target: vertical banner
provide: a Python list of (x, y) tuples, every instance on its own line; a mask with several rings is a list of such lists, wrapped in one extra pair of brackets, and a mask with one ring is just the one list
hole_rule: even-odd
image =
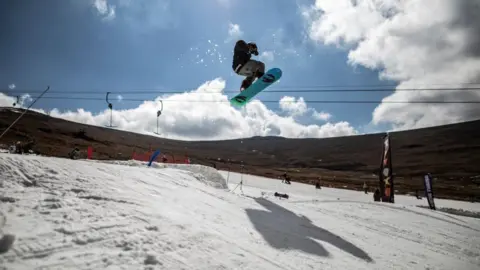
[(425, 196), (426, 196), (430, 209), (435, 210), (436, 210), (436, 208), (434, 202), (434, 198), (432, 184), (432, 179), (430, 174), (426, 174), (424, 177)]
[(392, 156), (390, 144), (390, 139), (388, 133), (383, 139), (383, 148), (379, 176), (379, 183), (381, 195), (382, 202), (387, 202), (394, 203), (394, 184), (393, 179)]

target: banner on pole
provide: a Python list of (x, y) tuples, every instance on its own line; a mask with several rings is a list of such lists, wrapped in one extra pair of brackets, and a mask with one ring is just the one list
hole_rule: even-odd
[(424, 177), (425, 196), (426, 196), (430, 209), (435, 210), (436, 210), (436, 208), (434, 202), (434, 198), (432, 184), (432, 179), (430, 174), (426, 174)]
[(392, 154), (390, 144), (390, 139), (388, 133), (383, 140), (383, 148), (379, 176), (379, 183), (381, 195), (382, 202), (387, 202), (394, 203), (394, 184), (392, 162)]

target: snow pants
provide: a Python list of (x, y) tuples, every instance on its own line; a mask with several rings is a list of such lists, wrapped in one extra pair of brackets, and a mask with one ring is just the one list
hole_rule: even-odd
[(265, 71), (265, 64), (262, 62), (255, 60), (251, 59), (246, 63), (242, 66), (236, 69), (235, 72), (239, 75), (245, 76), (248, 78), (252, 78), (257, 70), (263, 74)]

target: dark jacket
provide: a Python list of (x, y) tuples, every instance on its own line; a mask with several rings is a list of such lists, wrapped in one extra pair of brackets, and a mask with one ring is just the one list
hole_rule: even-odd
[(232, 67), (234, 72), (238, 65), (243, 65), (249, 61), (251, 57), (251, 54), (249, 48), (247, 44), (244, 40), (238, 40), (235, 45), (234, 49), (234, 53)]

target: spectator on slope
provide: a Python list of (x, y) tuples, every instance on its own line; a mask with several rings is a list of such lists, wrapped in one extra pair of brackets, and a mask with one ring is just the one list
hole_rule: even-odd
[(286, 171), (283, 176), (282, 184), (283, 183), (288, 184), (292, 184), (290, 182), (290, 178), (287, 174)]
[(366, 182), (364, 182), (363, 187), (365, 194), (368, 194), (368, 186)]
[(373, 196), (374, 201), (380, 201), (380, 197), (381, 197), (379, 188), (377, 188), (374, 193)]
[(74, 160), (77, 159), (80, 153), (80, 150), (76, 147), (68, 154), (69, 158), (74, 159)]
[(422, 199), (422, 198), (418, 189), (416, 189), (415, 194), (416, 194), (416, 198), (418, 199)]
[(20, 154), (24, 153), (23, 152), (21, 141), (17, 141), (15, 145), (15, 153)]

